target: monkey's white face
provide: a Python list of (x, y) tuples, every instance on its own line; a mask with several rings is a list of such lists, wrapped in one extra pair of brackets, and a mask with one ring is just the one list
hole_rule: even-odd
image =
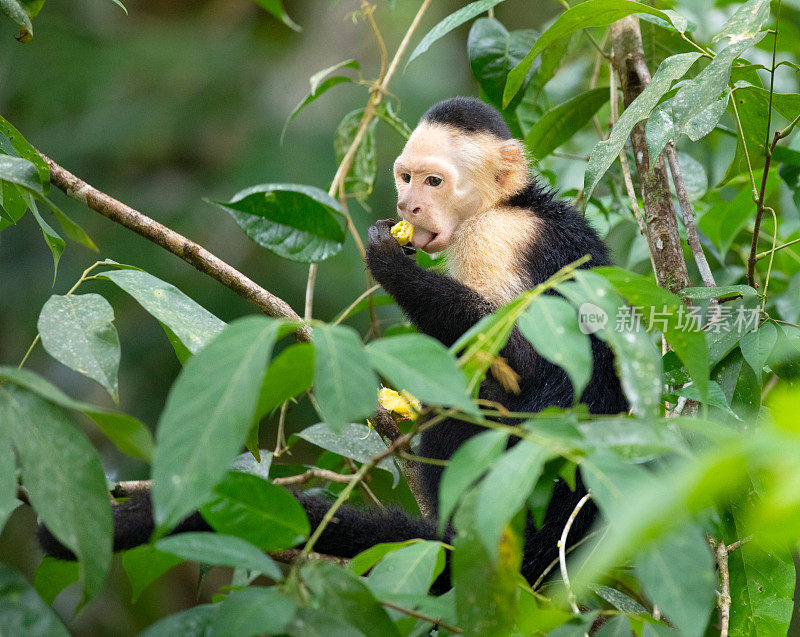
[(482, 198), (463, 160), (464, 142), (459, 143), (458, 134), (446, 127), (424, 123), (416, 128), (394, 165), (394, 174), (398, 195), (397, 211), (399, 216), (414, 225), (412, 244), (417, 248), (430, 253), (441, 251), (451, 244), (455, 232), (463, 220), (477, 214), (481, 207)]

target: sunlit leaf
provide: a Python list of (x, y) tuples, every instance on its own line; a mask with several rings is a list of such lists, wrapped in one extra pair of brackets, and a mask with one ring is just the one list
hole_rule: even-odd
[(552, 44), (562, 40), (578, 30), (594, 27), (605, 26), (633, 13), (649, 13), (670, 22), (670, 15), (646, 5), (630, 0), (588, 0), (565, 11), (538, 39), (533, 47), (519, 64), (509, 72), (503, 96), (503, 105), (507, 106), (522, 86), (524, 80), (538, 55), (548, 49)]
[(382, 598), (390, 598), (394, 595), (425, 595), (436, 577), (444, 567), (444, 550), (440, 542), (427, 541), (414, 543), (391, 552), (374, 567), (365, 582), (372, 592)]
[(531, 342), (538, 354), (566, 371), (572, 383), (575, 400), (579, 399), (592, 374), (593, 364), (590, 342), (588, 336), (579, 330), (575, 309), (559, 297), (542, 295), (536, 298), (518, 320), (518, 326), (523, 335)]
[(737, 8), (736, 12), (727, 20), (712, 38), (713, 43), (725, 38), (730, 38), (732, 42), (752, 36), (758, 33), (769, 18), (770, 10), (770, 0), (750, 0)]
[(186, 295), (177, 288), (144, 271), (126, 269), (102, 272), (97, 276), (111, 281), (133, 297), (149, 313), (160, 322), (167, 325), (184, 346), (193, 354), (197, 353), (225, 327), (225, 323)]
[(282, 0), (253, 0), (257, 4), (263, 8), (290, 28), (295, 31), (302, 31), (302, 27), (295, 23), (288, 15), (283, 7)]
[(727, 87), (733, 62), (744, 52), (758, 43), (766, 33), (759, 34), (735, 41), (719, 53), (696, 77), (684, 84), (675, 95), (655, 108), (646, 124), (646, 135), (651, 167), (655, 165), (655, 160), (670, 140), (677, 141), (680, 135), (686, 133), (694, 142), (713, 130), (724, 111), (725, 103), (720, 110), (721, 99), (727, 99)]
[[(355, 154), (349, 171), (345, 178), (345, 190), (354, 195), (358, 201), (363, 202), (372, 192), (377, 171), (377, 166), (375, 138), (375, 131), (377, 120), (373, 120), (367, 127), (362, 140)], [(353, 142), (365, 109), (358, 109), (347, 114), (338, 125), (334, 137), (334, 148), (337, 162), (341, 163), (346, 153)]]
[(118, 372), (120, 357), (119, 337), (113, 323), (114, 315), (112, 307), (101, 295), (91, 293), (82, 295), (51, 296), (42, 308), (37, 325), (45, 350), (61, 363), (101, 384), (111, 396), (114, 401), (118, 403)]
[[(386, 450), (386, 446), (379, 435), (375, 430), (364, 425), (350, 423), (342, 430), (334, 429), (326, 423), (319, 423), (303, 430), (295, 435), (315, 445), (359, 462), (365, 462), (373, 456)], [(389, 457), (382, 460), (377, 466), (391, 473), (394, 479), (395, 486), (399, 478), (399, 471), (393, 459)]]
[(669, 89), (674, 81), (682, 77), (700, 56), (700, 53), (684, 53), (668, 57), (663, 60), (645, 88), (622, 113), (612, 129), (607, 140), (601, 140), (596, 144), (591, 152), (584, 178), (584, 199), (587, 203), (599, 181), (621, 152), (634, 126), (642, 120), (647, 118), (660, 99)]
[(287, 328), (284, 321), (255, 316), (241, 319), (230, 324), (200, 352), (189, 359), (171, 389), (158, 424), (156, 448), (152, 467), (154, 514), (157, 525), (163, 530), (170, 529), (184, 517), (213, 498), (213, 488), (226, 474), (232, 462), (239, 453), (249, 430), (258, 399), (258, 391), (275, 342)]
[(314, 391), (319, 407), (320, 414), (334, 431), (341, 431), (348, 423), (361, 420), (373, 412), (377, 402), (377, 379), (371, 368), (363, 346), (357, 333), (351, 328), (339, 326), (319, 325), (313, 329), (313, 341), (316, 349), (315, 360)]

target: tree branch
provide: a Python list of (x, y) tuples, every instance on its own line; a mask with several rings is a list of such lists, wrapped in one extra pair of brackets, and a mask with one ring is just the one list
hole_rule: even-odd
[(671, 173), (687, 234), (687, 240), (705, 286), (710, 287), (717, 286), (700, 242), (698, 230), (695, 220), (694, 209), (689, 199), (675, 149), (674, 142), (669, 142), (666, 147), (665, 152)]
[[(689, 277), (683, 255), (677, 221), (671, 197), (664, 158), (659, 157), (651, 169), (643, 123), (638, 123), (631, 132), (631, 139), (643, 196), (648, 245), (655, 267), (656, 281), (662, 286), (674, 293), (689, 285)], [(626, 108), (641, 93), (651, 78), (644, 57), (639, 20), (634, 16), (629, 16), (612, 24), (610, 28), (614, 67), (620, 78)]]
[[(243, 274), (198, 244), (127, 205), (98, 190), (65, 169), (48, 157), (40, 153), (50, 170), (50, 182), (69, 196), (83, 203), (89, 208), (115, 222), (135, 232), (146, 239), (179, 257), (201, 272), (210, 276), (252, 304), (265, 314), (272, 317), (300, 321), (300, 317), (285, 301), (267, 291)], [(310, 329), (305, 325), (297, 330), (298, 340), (310, 341)]]

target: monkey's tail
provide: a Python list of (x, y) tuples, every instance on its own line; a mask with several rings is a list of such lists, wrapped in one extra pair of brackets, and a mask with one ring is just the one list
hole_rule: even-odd
[[(150, 539), (154, 529), (152, 502), (148, 491), (135, 492), (135, 493), (124, 502), (113, 506), (114, 532), (113, 543), (113, 551), (117, 552), (126, 550), (147, 543)], [(76, 557), (73, 552), (62, 544), (50, 531), (45, 525), (40, 524), (37, 533), (39, 543), (46, 554), (59, 559), (75, 561)], [(171, 534), (193, 531), (211, 531), (210, 527), (197, 511), (184, 520), (173, 530)]]

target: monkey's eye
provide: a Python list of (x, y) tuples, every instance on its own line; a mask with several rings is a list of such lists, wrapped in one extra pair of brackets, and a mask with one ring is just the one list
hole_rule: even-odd
[(439, 186), (442, 182), (442, 178), (434, 176), (429, 176), (425, 181), (427, 184), (433, 187)]
[(400, 176), (401, 180), (406, 183), (410, 183), (411, 179), (411, 177), (409, 173), (401, 173)]

